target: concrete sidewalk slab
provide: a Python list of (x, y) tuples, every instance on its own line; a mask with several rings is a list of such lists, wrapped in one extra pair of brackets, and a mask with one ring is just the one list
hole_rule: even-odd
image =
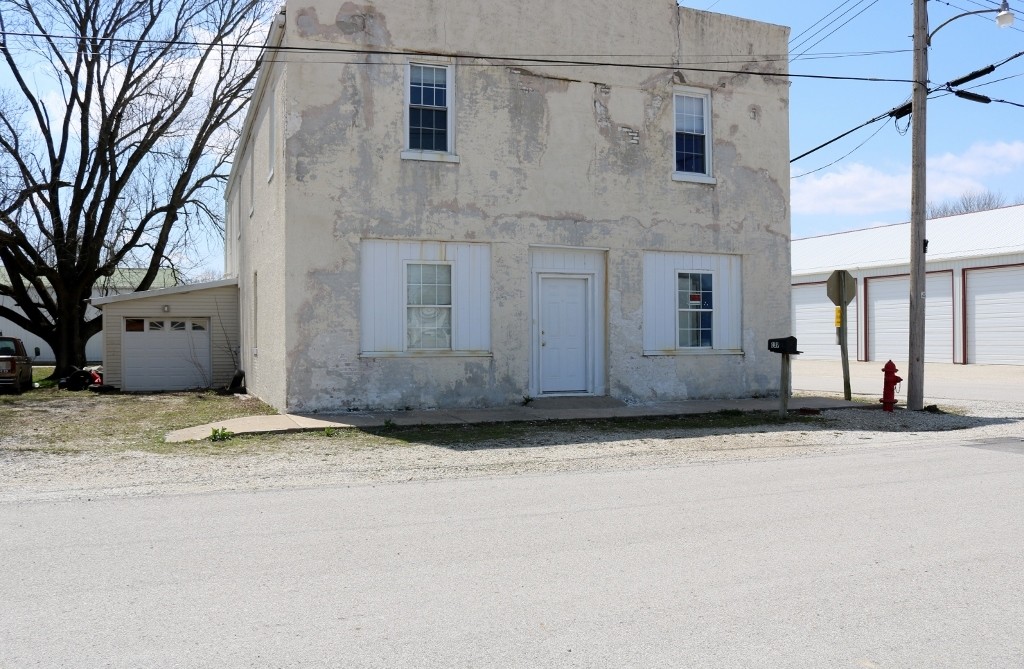
[[(1024, 402), (1024, 366), (933, 363), (924, 363), (924, 398), (926, 404), (940, 403), (945, 400)], [(840, 360), (805, 360), (796, 356), (792, 365), (793, 391), (812, 393), (843, 393), (842, 366)], [(853, 394), (881, 397), (884, 360), (864, 362), (850, 360), (851, 389)], [(907, 362), (893, 361), (900, 371), (896, 373), (904, 379), (897, 395), (901, 405), (905, 405), (907, 385)]]
[[(418, 425), (475, 424), (502, 422), (520, 422), (666, 416), (705, 414), (726, 410), (755, 411), (778, 411), (778, 398), (679, 401), (640, 405), (627, 405), (613, 398), (601, 397), (563, 397), (534, 400), (525, 405), (493, 408), (366, 412), (355, 412), (333, 415), (321, 414), (311, 415), (293, 414), (263, 415), (230, 419), (174, 431), (166, 435), (165, 442), (176, 443), (209, 439), (214, 429), (225, 429), (234, 434), (264, 434), (318, 431), (329, 429), (380, 427), (389, 424), (404, 426)], [(863, 405), (825, 397), (793, 397), (789, 403), (789, 410), (849, 408)]]

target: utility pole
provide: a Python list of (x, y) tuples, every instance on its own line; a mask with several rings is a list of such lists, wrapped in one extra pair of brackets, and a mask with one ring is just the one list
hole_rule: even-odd
[(925, 261), (926, 227), (926, 148), (928, 77), (928, 53), (929, 41), (927, 0), (914, 0), (914, 36), (912, 122), (912, 157), (910, 269), (909, 320), (909, 350), (907, 389), (907, 409), (912, 410), (922, 410), (923, 406), (925, 330), (925, 293), (926, 265)]

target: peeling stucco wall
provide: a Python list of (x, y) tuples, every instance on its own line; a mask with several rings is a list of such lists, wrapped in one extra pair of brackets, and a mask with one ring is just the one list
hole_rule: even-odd
[[(293, 53), (276, 77), (283, 168), (263, 194), (246, 243), (240, 276), (243, 302), (252, 272), (259, 268), (260, 316), (278, 309), (281, 321), (259, 333), (259, 354), (247, 381), (271, 403), (288, 410), (501, 405), (520, 401), (531, 389), (531, 246), (562, 246), (602, 249), (607, 260), (605, 386), (595, 390), (628, 400), (769, 394), (778, 391), (778, 358), (767, 352), (765, 338), (789, 335), (788, 79), (688, 70), (509, 63), (500, 55), (634, 53), (639, 45), (658, 62), (696, 63), (703, 54), (785, 54), (788, 29), (676, 7), (674, 0), (637, 4), (601, 0), (576, 7), (531, 1), (485, 7), (460, 0), (345, 2), (288, 3), (285, 46), (429, 52), (454, 65), (455, 164), (403, 159), (406, 56), (386, 53)], [(364, 239), (467, 241), (491, 244), (491, 357), (360, 357), (360, 241)], [(658, 250), (743, 256), (743, 354), (644, 356), (642, 254)], [(712, 90), (715, 185), (673, 181), (673, 87), (680, 84)], [(783, 61), (725, 68), (743, 70), (785, 67)], [(261, 138), (251, 138), (260, 165)]]

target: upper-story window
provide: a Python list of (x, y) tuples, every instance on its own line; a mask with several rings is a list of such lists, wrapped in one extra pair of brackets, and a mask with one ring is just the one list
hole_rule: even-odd
[(453, 74), (451, 65), (409, 63), (407, 67), (406, 149), (402, 154), (403, 158), (453, 162), (457, 162), (454, 149), (452, 102), (453, 84)]
[(710, 92), (699, 89), (677, 89), (674, 99), (674, 108), (675, 142), (673, 178), (677, 180), (713, 183), (712, 154), (713, 136), (711, 132)]

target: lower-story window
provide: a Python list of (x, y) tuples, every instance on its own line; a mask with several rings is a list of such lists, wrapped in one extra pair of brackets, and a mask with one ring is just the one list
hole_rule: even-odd
[(644, 314), (643, 331), (645, 355), (678, 355), (723, 352), (737, 353), (742, 351), (742, 259), (739, 255), (660, 252), (646, 252), (644, 256), (643, 277)]
[(713, 274), (706, 272), (678, 272), (678, 348), (713, 347)]
[(383, 240), (361, 240), (360, 298), (360, 355), (386, 357), (413, 354), (417, 356), (463, 356), (488, 355), (491, 349), (490, 316), (490, 245), (480, 243)]
[(452, 329), (451, 316), (452, 303), (451, 264), (437, 264), (409, 263), (406, 267), (406, 330), (408, 350), (450, 350)]

